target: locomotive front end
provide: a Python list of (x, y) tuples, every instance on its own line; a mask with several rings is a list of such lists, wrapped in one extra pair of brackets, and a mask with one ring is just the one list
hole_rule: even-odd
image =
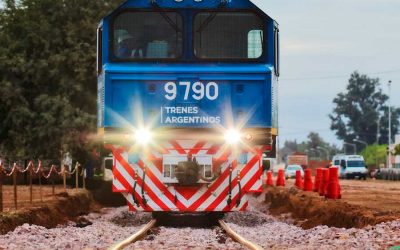
[(140, 0), (126, 2), (104, 19), (99, 28), (98, 127), (106, 147), (111, 150), (114, 158), (113, 175), (113, 191), (123, 193), (131, 210), (197, 212), (209, 211), (222, 212), (247, 209), (247, 194), (262, 191), (262, 155), (274, 157), (277, 132), (277, 108), (276, 104), (278, 48), (277, 24), (248, 0), (226, 1), (155, 1)]

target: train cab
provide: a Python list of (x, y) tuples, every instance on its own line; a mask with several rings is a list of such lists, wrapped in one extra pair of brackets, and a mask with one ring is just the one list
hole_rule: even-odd
[(247, 205), (246, 194), (261, 191), (262, 155), (274, 156), (277, 133), (277, 85), (279, 73), (279, 30), (276, 22), (249, 0), (128, 0), (102, 20), (98, 29), (98, 132), (113, 155), (113, 189), (126, 197), (131, 210), (158, 211), (221, 211), (244, 210)]

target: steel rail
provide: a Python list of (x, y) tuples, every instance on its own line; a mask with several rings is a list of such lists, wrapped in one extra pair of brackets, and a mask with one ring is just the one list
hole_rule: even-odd
[(129, 245), (141, 239), (146, 235), (149, 230), (155, 226), (157, 221), (154, 219), (153, 219), (140, 230), (128, 238), (124, 240), (109, 248), (109, 250), (119, 250), (123, 249)]
[(223, 220), (219, 220), (219, 225), (224, 229), (228, 236), (230, 236), (232, 239), (248, 248), (248, 249), (255, 250), (263, 250), (263, 248), (247, 240), (232, 230)]

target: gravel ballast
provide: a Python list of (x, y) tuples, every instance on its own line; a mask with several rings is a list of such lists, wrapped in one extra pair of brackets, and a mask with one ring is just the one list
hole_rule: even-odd
[(149, 222), (151, 218), (150, 214), (143, 213), (139, 213), (132, 215), (127, 212), (127, 207), (120, 208), (112, 208), (102, 209), (102, 213), (93, 213), (83, 217), (85, 219), (93, 223), (85, 227), (80, 227), (76, 223), (70, 222), (69, 225), (60, 226), (56, 228), (48, 229), (40, 226), (24, 224), (8, 234), (0, 236), (0, 248), (7, 249), (59, 249), (105, 249), (114, 243), (122, 240), (139, 230), (142, 225), (141, 223), (135, 223), (131, 226), (126, 226), (126, 220), (133, 220)]
[[(225, 219), (230, 227), (236, 232), (248, 240), (259, 245), (265, 249), (359, 249), (387, 249), (393, 246), (400, 246), (400, 220), (396, 221), (382, 223), (374, 226), (369, 226), (362, 229), (353, 229), (337, 228), (325, 226), (320, 226), (305, 230), (300, 227), (283, 222), (277, 221), (275, 217), (256, 211), (251, 211), (237, 215), (231, 214)], [(258, 221), (263, 220), (266, 222), (261, 224), (256, 223), (250, 228), (244, 225), (238, 225), (236, 217), (243, 217), (241, 216), (258, 218)], [(234, 220), (230, 219), (231, 216), (235, 218)]]
[[(247, 239), (267, 249), (383, 249), (400, 244), (400, 221), (387, 222), (361, 229), (349, 229), (320, 226), (306, 230), (286, 222), (280, 221), (275, 217), (265, 213), (265, 206), (260, 206), (258, 202), (253, 201), (249, 211), (244, 213), (230, 213), (225, 220), (232, 229)], [(102, 213), (93, 213), (83, 217), (81, 223), (71, 223), (51, 229), (38, 226), (25, 224), (6, 234), (0, 236), (0, 249), (105, 249), (117, 242), (126, 238), (137, 231), (152, 218), (149, 213), (128, 213), (126, 207), (102, 209)], [(234, 242), (221, 231), (218, 227), (202, 229), (196, 228), (177, 228), (155, 227), (146, 238), (132, 245), (127, 249), (244, 249), (238, 243)]]

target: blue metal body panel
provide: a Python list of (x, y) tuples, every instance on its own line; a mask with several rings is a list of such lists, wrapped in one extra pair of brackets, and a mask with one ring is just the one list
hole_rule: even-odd
[[(177, 9), (214, 9), (219, 7), (222, 3), (226, 2), (225, 8), (231, 9), (244, 8), (250, 8), (254, 9), (258, 8), (248, 0), (225, 0), (227, 1), (221, 0), (204, 0), (200, 1), (190, 0), (184, 0), (180, 2), (173, 0), (154, 0), (153, 2), (157, 3), (160, 8)], [(126, 0), (119, 8), (152, 8), (152, 0)]]
[[(274, 30), (277, 24), (248, 0), (229, 0), (224, 8), (256, 11), (265, 21), (265, 43), (266, 53), (256, 62), (247, 63), (235, 62), (201, 62), (190, 56), (179, 62), (114, 62), (110, 60), (109, 49), (110, 34), (109, 25), (114, 15), (125, 8), (154, 9), (149, 0), (131, 0), (125, 2), (114, 12), (103, 19), (101, 25), (103, 30), (102, 71), (98, 78), (99, 99), (98, 97), (98, 127), (107, 127), (118, 128), (135, 127), (141, 124), (157, 127), (180, 127), (211, 128), (221, 126), (226, 127), (230, 125), (245, 122), (245, 127), (264, 128), (270, 128), (274, 127), (273, 104), (274, 54)], [(185, 0), (178, 2), (171, 0), (156, 0), (157, 5), (163, 9), (175, 9), (186, 17), (201, 9), (216, 9), (220, 4), (221, 0), (205, 0), (198, 2), (191, 0)], [(205, 87), (211, 83), (216, 83), (218, 87), (218, 98), (214, 100), (204, 98), (198, 101), (194, 99), (191, 94), (185, 99), (185, 87), (181, 83), (188, 82), (192, 85), (197, 82), (201, 82)], [(169, 100), (165, 97), (166, 93), (165, 85), (172, 81), (177, 87), (177, 97), (173, 100)], [(184, 54), (192, 55), (192, 39), (189, 35), (185, 39)], [(192, 34), (192, 18), (187, 18), (184, 27), (186, 34)], [(172, 107), (177, 107), (186, 112), (170, 112)]]

